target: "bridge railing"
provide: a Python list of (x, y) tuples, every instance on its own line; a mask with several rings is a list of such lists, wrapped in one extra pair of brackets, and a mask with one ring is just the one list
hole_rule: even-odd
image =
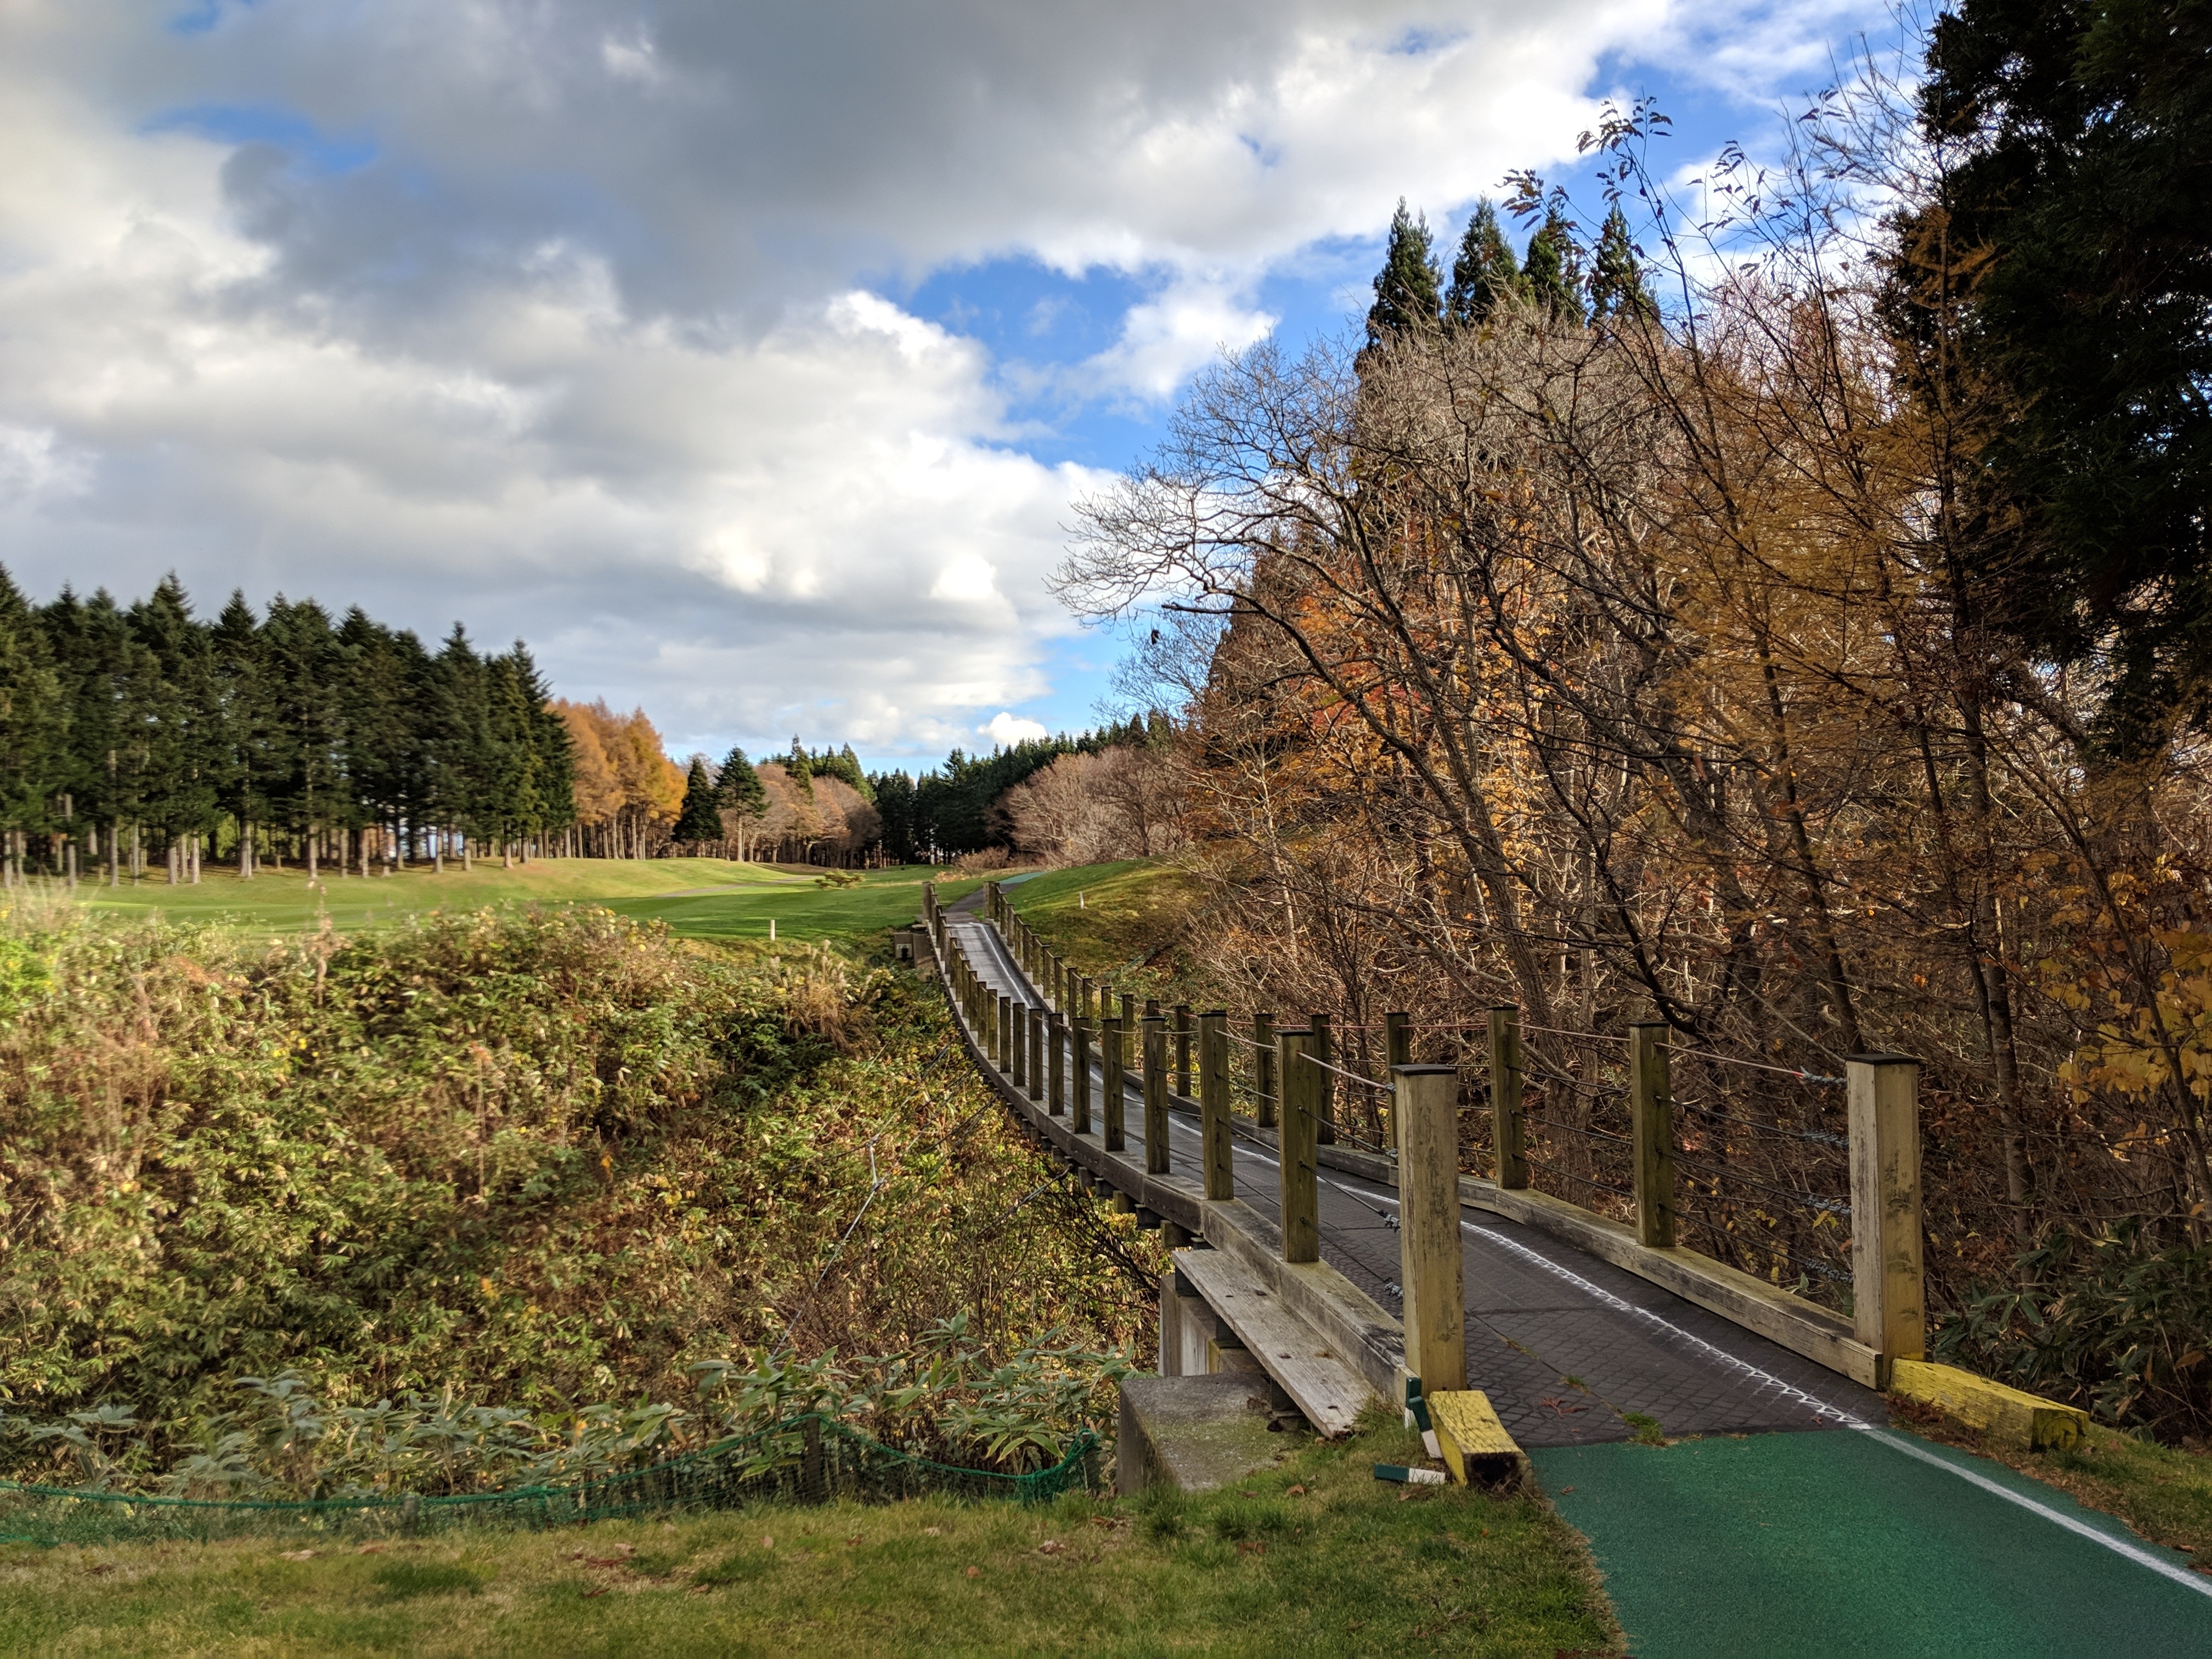
[(1279, 1163), (1285, 1260), (1318, 1258), (1317, 1170), (1334, 1166), (1407, 1187), (1407, 1070), (1433, 1100), (1440, 1075), (1452, 1079), (1449, 1152), (1461, 1200), (1541, 1226), (1870, 1385), (1886, 1384), (1892, 1363), (1925, 1354), (1917, 1061), (1894, 1054), (1851, 1055), (1841, 1077), (1701, 1049), (1659, 1023), (1609, 1034), (1530, 1025), (1515, 1006), (1488, 1009), (1479, 1022), (1420, 1024), (1402, 1012), (1365, 1024), (1316, 1011), (1286, 1023), (1279, 1012), (1170, 1010), (1073, 969), (1016, 913), (1000, 884), (988, 884), (982, 911), (1039, 1000), (994, 992), (951, 939), (933, 885), (925, 889), (926, 919), (950, 986), (997, 1067), (1043, 1110), (1117, 1152), (1126, 1146), (1125, 1089), (1093, 1090), (1090, 1056), (1139, 1091), (1149, 1172), (1168, 1172), (1170, 1112), (1200, 1115), (1209, 1196), (1231, 1192), (1229, 1146), (1240, 1137), (1270, 1149)]

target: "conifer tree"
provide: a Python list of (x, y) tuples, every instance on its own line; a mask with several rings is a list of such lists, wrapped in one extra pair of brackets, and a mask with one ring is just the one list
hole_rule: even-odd
[(1646, 318), (1656, 315), (1656, 306), (1645, 284), (1625, 215), (1616, 202), (1604, 222), (1588, 282), (1590, 315), (1593, 320), (1609, 317)]
[(1530, 300), (1543, 315), (1579, 325), (1584, 319), (1579, 289), (1579, 256), (1570, 224), (1560, 208), (1554, 205), (1530, 240), (1523, 274)]
[(1448, 326), (1472, 327), (1487, 318), (1500, 301), (1523, 293), (1522, 277), (1513, 250), (1504, 235), (1492, 204), (1486, 198), (1478, 204), (1462, 240), (1444, 303), (1444, 317)]
[(713, 781), (709, 778), (704, 756), (695, 754), (689, 762), (685, 793), (673, 838), (680, 842), (697, 843), (720, 840), (724, 835)]
[(808, 753), (795, 733), (791, 743), (790, 752), (784, 763), (787, 775), (811, 799), (813, 794), (812, 782), (813, 770)]
[(65, 710), (46, 639), (37, 617), (4, 568), (0, 566), (0, 829), (27, 834), (45, 827), (49, 810), (48, 788), (64, 757)]
[(1367, 339), (1370, 349), (1398, 336), (1436, 327), (1439, 320), (1441, 282), (1425, 216), (1412, 216), (1401, 198), (1390, 225), (1384, 263), (1372, 283), (1375, 298), (1367, 317)]

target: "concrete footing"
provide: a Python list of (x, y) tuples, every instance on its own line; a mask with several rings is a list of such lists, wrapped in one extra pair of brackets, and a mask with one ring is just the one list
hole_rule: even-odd
[(1278, 1414), (1265, 1376), (1228, 1372), (1204, 1376), (1127, 1377), (1121, 1385), (1115, 1487), (1118, 1495), (1131, 1495), (1155, 1483), (1192, 1492), (1212, 1490), (1272, 1465), (1287, 1448), (1283, 1434), (1272, 1425)]

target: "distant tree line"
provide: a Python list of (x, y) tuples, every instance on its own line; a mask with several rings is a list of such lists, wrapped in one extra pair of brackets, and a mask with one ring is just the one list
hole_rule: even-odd
[(868, 781), (883, 826), (883, 849), (894, 862), (927, 862), (1013, 845), (1013, 831), (998, 805), (1009, 791), (1064, 755), (1099, 755), (1115, 747), (1160, 747), (1171, 740), (1171, 726), (1164, 715), (1154, 712), (1079, 734), (1029, 739), (974, 757), (956, 748), (940, 766), (917, 777), (897, 771), (875, 774)]
[(102, 591), (85, 600), (67, 589), (48, 605), (33, 606), (0, 568), (0, 827), (10, 882), (34, 874), (134, 878), (159, 861), (172, 881), (196, 881), (204, 861), (229, 861), (248, 879), (264, 861), (365, 874), (374, 866), (541, 849), (574, 823), (574, 753), (527, 647), (485, 654), (458, 624), (436, 649), (353, 608), (337, 619), (313, 600), (274, 599), (260, 617), (236, 593), (212, 623), (198, 620), (173, 576), (126, 607)]

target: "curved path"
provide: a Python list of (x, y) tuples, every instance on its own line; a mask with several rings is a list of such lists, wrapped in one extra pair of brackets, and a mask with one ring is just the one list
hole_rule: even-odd
[[(1588, 1535), (1638, 1659), (1948, 1656), (2212, 1656), (2212, 1579), (2191, 1571), (2186, 1557), (2136, 1539), (2121, 1523), (1998, 1465), (1891, 1431), (1881, 1395), (1551, 1236), (1481, 1212), (1462, 1212), (1468, 1373), (1525, 1449), (1563, 1514)], [(1386, 1309), (1399, 1308), (1396, 1196), (1389, 1187), (1333, 1170), (1320, 1176), (1322, 1257)], [(979, 908), (981, 892), (945, 907), (946, 926), (988, 987), (1031, 1006), (1044, 1000)], [(1273, 1219), (1278, 1213), (1278, 1170), (1272, 1148), (1240, 1138), (1234, 1147), (1235, 1195)], [(1201, 1152), (1197, 1125), (1177, 1115), (1169, 1124), (1173, 1167), (1195, 1170)], [(1125, 1083), (1127, 1134), (1133, 1157), (1144, 1144), (1141, 1093)], [(1675, 1446), (1637, 1445), (1634, 1418), (1653, 1420)]]

